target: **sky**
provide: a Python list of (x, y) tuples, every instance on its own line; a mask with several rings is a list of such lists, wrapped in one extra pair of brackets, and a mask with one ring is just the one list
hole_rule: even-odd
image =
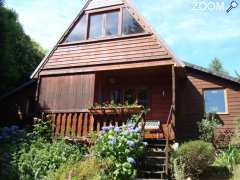
[[(144, 0), (129, 0), (143, 16), (151, 27), (176, 55), (180, 59), (195, 64), (206, 67), (214, 57), (218, 57), (224, 65), (225, 69), (233, 75), (236, 70), (240, 70), (240, 0), (237, 0), (239, 6), (226, 13), (226, 9), (230, 8), (231, 0)], [(35, 40), (40, 43), (43, 48), (50, 50), (56, 43), (77, 15), (86, 2), (86, 0), (6, 0), (6, 6), (13, 9), (18, 13), (20, 23), (23, 25), (25, 32)]]

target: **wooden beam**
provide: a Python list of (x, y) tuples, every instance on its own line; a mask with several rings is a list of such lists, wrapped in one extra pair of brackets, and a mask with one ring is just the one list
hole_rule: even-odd
[(40, 74), (42, 76), (52, 75), (67, 74), (81, 73), (96, 72), (114, 70), (133, 69), (140, 68), (153, 67), (160, 66), (173, 65), (174, 63), (169, 56), (166, 56), (166, 59), (164, 59), (152, 61), (149, 60), (144, 62), (126, 63), (122, 64), (109, 64), (97, 66), (79, 67), (75, 68), (61, 69), (54, 69), (42, 70)]
[(173, 110), (174, 112), (172, 114), (172, 123), (175, 128), (175, 114), (176, 110), (175, 112), (176, 106), (176, 78), (175, 67), (176, 66), (172, 65), (172, 100)]

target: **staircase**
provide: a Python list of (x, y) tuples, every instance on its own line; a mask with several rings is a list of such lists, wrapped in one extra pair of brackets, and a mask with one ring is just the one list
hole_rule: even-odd
[(150, 179), (157, 179), (162, 180), (167, 179), (167, 154), (165, 153), (166, 141), (167, 140), (159, 139), (145, 139), (144, 141), (148, 143), (147, 148), (146, 146), (146, 151), (140, 164), (139, 170), (138, 177), (139, 180)]

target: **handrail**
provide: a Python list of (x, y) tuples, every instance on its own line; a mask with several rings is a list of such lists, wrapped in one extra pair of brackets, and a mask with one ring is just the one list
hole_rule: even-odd
[(168, 165), (169, 167), (168, 163), (169, 164), (168, 160), (169, 162), (169, 144), (171, 129), (169, 128), (173, 127), (169, 125), (172, 125), (172, 117), (174, 113), (174, 105), (171, 105), (168, 117), (167, 124), (168, 133), (166, 139), (166, 150), (165, 148), (166, 154), (166, 167), (165, 172), (168, 176)]
[(142, 125), (141, 130), (141, 136), (143, 139), (143, 133), (145, 125), (144, 117), (145, 113), (146, 112), (142, 111), (141, 112), (136, 123), (134, 127), (134, 129), (138, 127), (140, 122), (141, 122), (141, 127)]

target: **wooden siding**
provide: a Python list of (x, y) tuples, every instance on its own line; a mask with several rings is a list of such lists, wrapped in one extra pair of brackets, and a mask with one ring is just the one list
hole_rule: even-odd
[(57, 111), (69, 112), (69, 111), (73, 112), (77, 112), (80, 110), (88, 108), (89, 106), (93, 104), (94, 91), (95, 81), (95, 74), (77, 74), (75, 75), (57, 76), (41, 77), (40, 89), (39, 96), (39, 101), (40, 107), (44, 110), (48, 110), (52, 112)]
[(108, 64), (121, 63), (139, 62), (144, 61), (148, 61), (164, 59), (167, 57), (171, 58), (168, 52), (158, 41), (154, 35), (148, 35), (144, 36), (131, 38), (113, 39), (109, 41), (97, 41), (93, 43), (87, 43), (71, 45), (64, 46), (60, 46), (57, 48), (43, 68), (43, 70), (52, 69), (65, 68), (69, 68), (87, 66), (95, 66)]
[(222, 132), (225, 130), (233, 130), (235, 126), (235, 119), (240, 116), (240, 86), (229, 81), (218, 78), (199, 71), (193, 70), (188, 70), (187, 79), (182, 80), (178, 81), (177, 92), (177, 122), (178, 133), (179, 137), (184, 137), (186, 138), (191, 137), (195, 137), (198, 135), (197, 122), (201, 120), (204, 115), (204, 107), (203, 90), (207, 88), (207, 89), (212, 88), (225, 88), (227, 95), (227, 104), (229, 112), (228, 114), (219, 114), (219, 118), (223, 121), (224, 125), (218, 128), (217, 132)]
[(85, 10), (87, 10), (99, 8), (110, 6), (116, 5), (123, 4), (122, 0), (92, 0), (90, 4), (89, 4)]

